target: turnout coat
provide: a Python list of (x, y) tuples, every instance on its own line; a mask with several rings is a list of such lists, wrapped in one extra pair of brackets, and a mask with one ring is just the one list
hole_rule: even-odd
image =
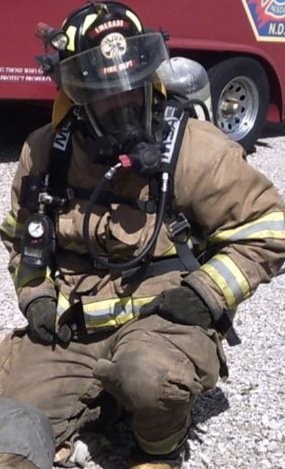
[[(24, 312), (29, 303), (40, 296), (57, 298), (58, 322), (69, 320), (69, 314), (75, 310), (85, 319), (81, 323), (88, 333), (98, 328), (116, 328), (137, 317), (141, 305), (150, 301), (163, 290), (179, 286), (182, 278), (202, 296), (213, 312), (219, 315), (224, 309), (234, 313), (239, 303), (251, 296), (261, 282), (269, 282), (278, 271), (285, 258), (285, 239), (284, 204), (273, 185), (266, 177), (248, 164), (242, 147), (229, 139), (210, 123), (189, 119), (181, 146), (174, 176), (174, 194), (177, 211), (182, 213), (190, 220), (192, 231), (189, 242), (200, 259), (200, 267), (192, 272), (177, 270), (161, 273), (156, 276), (129, 280), (117, 272), (111, 272), (95, 267), (88, 253), (83, 237), (83, 217), (88, 201), (75, 194), (63, 208), (53, 211), (56, 234), (56, 248), (51, 264), (42, 269), (31, 268), (21, 262), (21, 244), (25, 221), (30, 213), (27, 207), (21, 206), (19, 200), (23, 176), (46, 174), (54, 133), (53, 125), (47, 125), (33, 132), (24, 143), (13, 183), (11, 211), (7, 215), (1, 226), (1, 237), (10, 254), (9, 269), (14, 281), (20, 308)], [(127, 203), (111, 203), (104, 205), (94, 205), (90, 221), (90, 234), (99, 255), (129, 259), (140, 252), (152, 235), (156, 216)], [(93, 162), (84, 147), (82, 136), (75, 132), (72, 138), (72, 151), (67, 178), (67, 186), (84, 190), (93, 190), (109, 167)], [(130, 200), (148, 200), (149, 186), (147, 179), (131, 171), (120, 169), (110, 183), (109, 191)], [(150, 256), (153, 261), (177, 256), (174, 244), (164, 224)]]

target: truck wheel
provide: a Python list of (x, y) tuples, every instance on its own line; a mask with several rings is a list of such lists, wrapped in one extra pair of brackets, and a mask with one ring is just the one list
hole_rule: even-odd
[(260, 135), (266, 120), (267, 111), (269, 103), (269, 85), (266, 73), (261, 64), (255, 59), (243, 57), (236, 57), (221, 62), (214, 66), (208, 70), (209, 78), (211, 86), (213, 110), (214, 122), (222, 131), (234, 140), (239, 142), (248, 151), (252, 150), (254, 143)]

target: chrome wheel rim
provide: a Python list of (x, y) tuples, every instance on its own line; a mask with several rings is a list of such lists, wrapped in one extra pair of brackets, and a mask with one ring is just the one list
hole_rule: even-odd
[(257, 117), (259, 104), (259, 97), (256, 85), (252, 80), (244, 76), (239, 76), (227, 84), (222, 91), (218, 103), (216, 121), (219, 128), (225, 133), (235, 140), (240, 140), (250, 132), (254, 126)]

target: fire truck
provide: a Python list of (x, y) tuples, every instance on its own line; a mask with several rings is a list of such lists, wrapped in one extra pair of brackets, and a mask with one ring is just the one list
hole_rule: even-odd
[[(169, 35), (168, 45), (171, 56), (186, 56), (201, 63), (207, 70), (211, 86), (214, 122), (224, 132), (248, 149), (252, 147), (260, 135), (266, 121), (280, 122), (284, 120), (285, 66), (285, 0), (145, 0), (122, 0), (134, 9), (148, 28), (160, 29)], [(42, 53), (42, 45), (34, 32), (38, 23), (43, 22), (59, 28), (63, 19), (73, 10), (83, 5), (86, 0), (1, 0), (0, 100), (51, 102), (56, 92), (55, 86), (49, 77), (45, 76), (34, 58)]]

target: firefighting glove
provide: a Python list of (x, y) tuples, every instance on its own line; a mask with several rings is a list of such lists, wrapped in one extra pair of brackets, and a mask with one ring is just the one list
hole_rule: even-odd
[(62, 325), (56, 332), (56, 303), (54, 299), (50, 297), (41, 297), (31, 302), (27, 308), (26, 313), (26, 317), (28, 321), (28, 329), (30, 337), (35, 340), (40, 341), (46, 344), (53, 344), (57, 342), (64, 344), (68, 344), (71, 340), (72, 334), (70, 327), (66, 324)]
[(197, 293), (193, 289), (188, 286), (180, 286), (182, 287), (175, 288), (161, 292), (154, 300), (140, 308), (140, 313), (139, 317), (142, 318), (146, 317), (152, 314), (156, 314), (168, 320), (178, 324), (198, 326), (206, 329), (212, 326), (212, 316), (209, 308)]

